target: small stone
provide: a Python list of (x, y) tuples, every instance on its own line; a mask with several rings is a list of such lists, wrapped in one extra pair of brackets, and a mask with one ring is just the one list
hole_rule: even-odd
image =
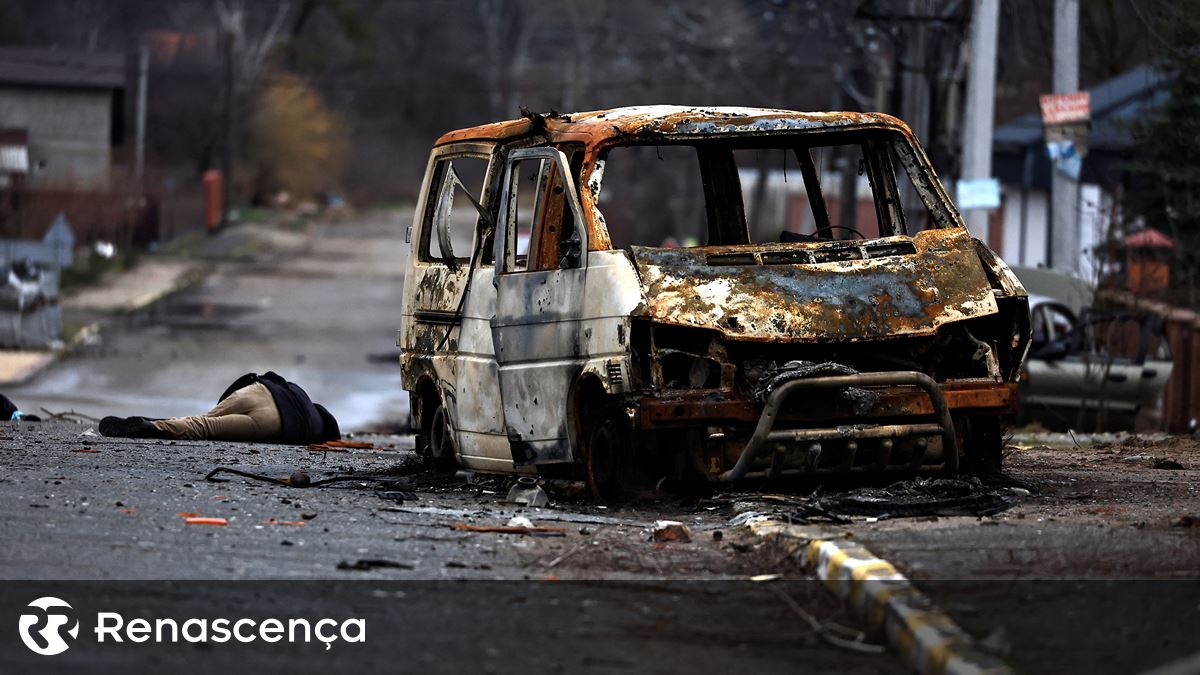
[(669, 542), (673, 541), (686, 542), (691, 542), (691, 533), (689, 528), (681, 522), (675, 521), (660, 520), (655, 522), (654, 528), (653, 539), (659, 542)]

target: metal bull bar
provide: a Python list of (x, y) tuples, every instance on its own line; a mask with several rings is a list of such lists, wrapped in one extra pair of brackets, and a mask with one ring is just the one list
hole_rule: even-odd
[[(820, 440), (829, 438), (848, 439), (891, 438), (920, 435), (942, 434), (946, 467), (951, 472), (958, 471), (959, 449), (952, 419), (941, 388), (936, 381), (923, 373), (912, 371), (893, 371), (793, 380), (778, 386), (768, 397), (755, 430), (733, 468), (717, 476), (718, 482), (731, 482), (740, 480), (773, 442), (786, 441)], [(883, 425), (843, 428), (773, 430), (776, 418), (784, 401), (793, 393), (802, 390), (825, 389), (842, 389), (851, 387), (891, 386), (894, 385), (911, 385), (919, 387), (929, 395), (938, 423)]]

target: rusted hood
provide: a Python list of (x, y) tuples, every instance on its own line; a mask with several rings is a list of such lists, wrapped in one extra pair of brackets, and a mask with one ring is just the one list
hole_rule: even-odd
[[(631, 252), (646, 296), (640, 313), (662, 323), (717, 329), (731, 339), (767, 341), (788, 340), (846, 341), (933, 334), (939, 326), (953, 321), (996, 313), (998, 307), (970, 236), (964, 228), (925, 231), (912, 237), (896, 237), (867, 241), (673, 249), (634, 247)], [(859, 259), (836, 260), (852, 256)]]

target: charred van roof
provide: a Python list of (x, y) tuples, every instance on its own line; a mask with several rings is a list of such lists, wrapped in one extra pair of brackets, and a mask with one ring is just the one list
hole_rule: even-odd
[(446, 133), (437, 140), (436, 145), (465, 141), (504, 141), (528, 135), (543, 125), (550, 141), (581, 141), (590, 145), (624, 137), (655, 136), (678, 136), (689, 137), (728, 134), (768, 134), (823, 129), (863, 127), (889, 128), (911, 137), (910, 129), (899, 119), (883, 113), (841, 112), (804, 112), (776, 109), (737, 107), (702, 107), (651, 105), (566, 114), (556, 113), (534, 114), (518, 119), (492, 123)]

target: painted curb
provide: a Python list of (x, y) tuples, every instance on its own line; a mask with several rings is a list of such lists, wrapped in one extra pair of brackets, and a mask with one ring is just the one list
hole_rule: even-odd
[(818, 528), (790, 525), (763, 518), (746, 522), (753, 535), (780, 542), (789, 553), (800, 556), (806, 568), (810, 570), (863, 621), (870, 633), (883, 636), (889, 648), (916, 672), (925, 675), (1009, 675), (1014, 672), (1001, 658), (978, 647), (972, 637), (936, 606), (890, 563), (876, 556), (864, 547), (851, 541), (834, 541)]

